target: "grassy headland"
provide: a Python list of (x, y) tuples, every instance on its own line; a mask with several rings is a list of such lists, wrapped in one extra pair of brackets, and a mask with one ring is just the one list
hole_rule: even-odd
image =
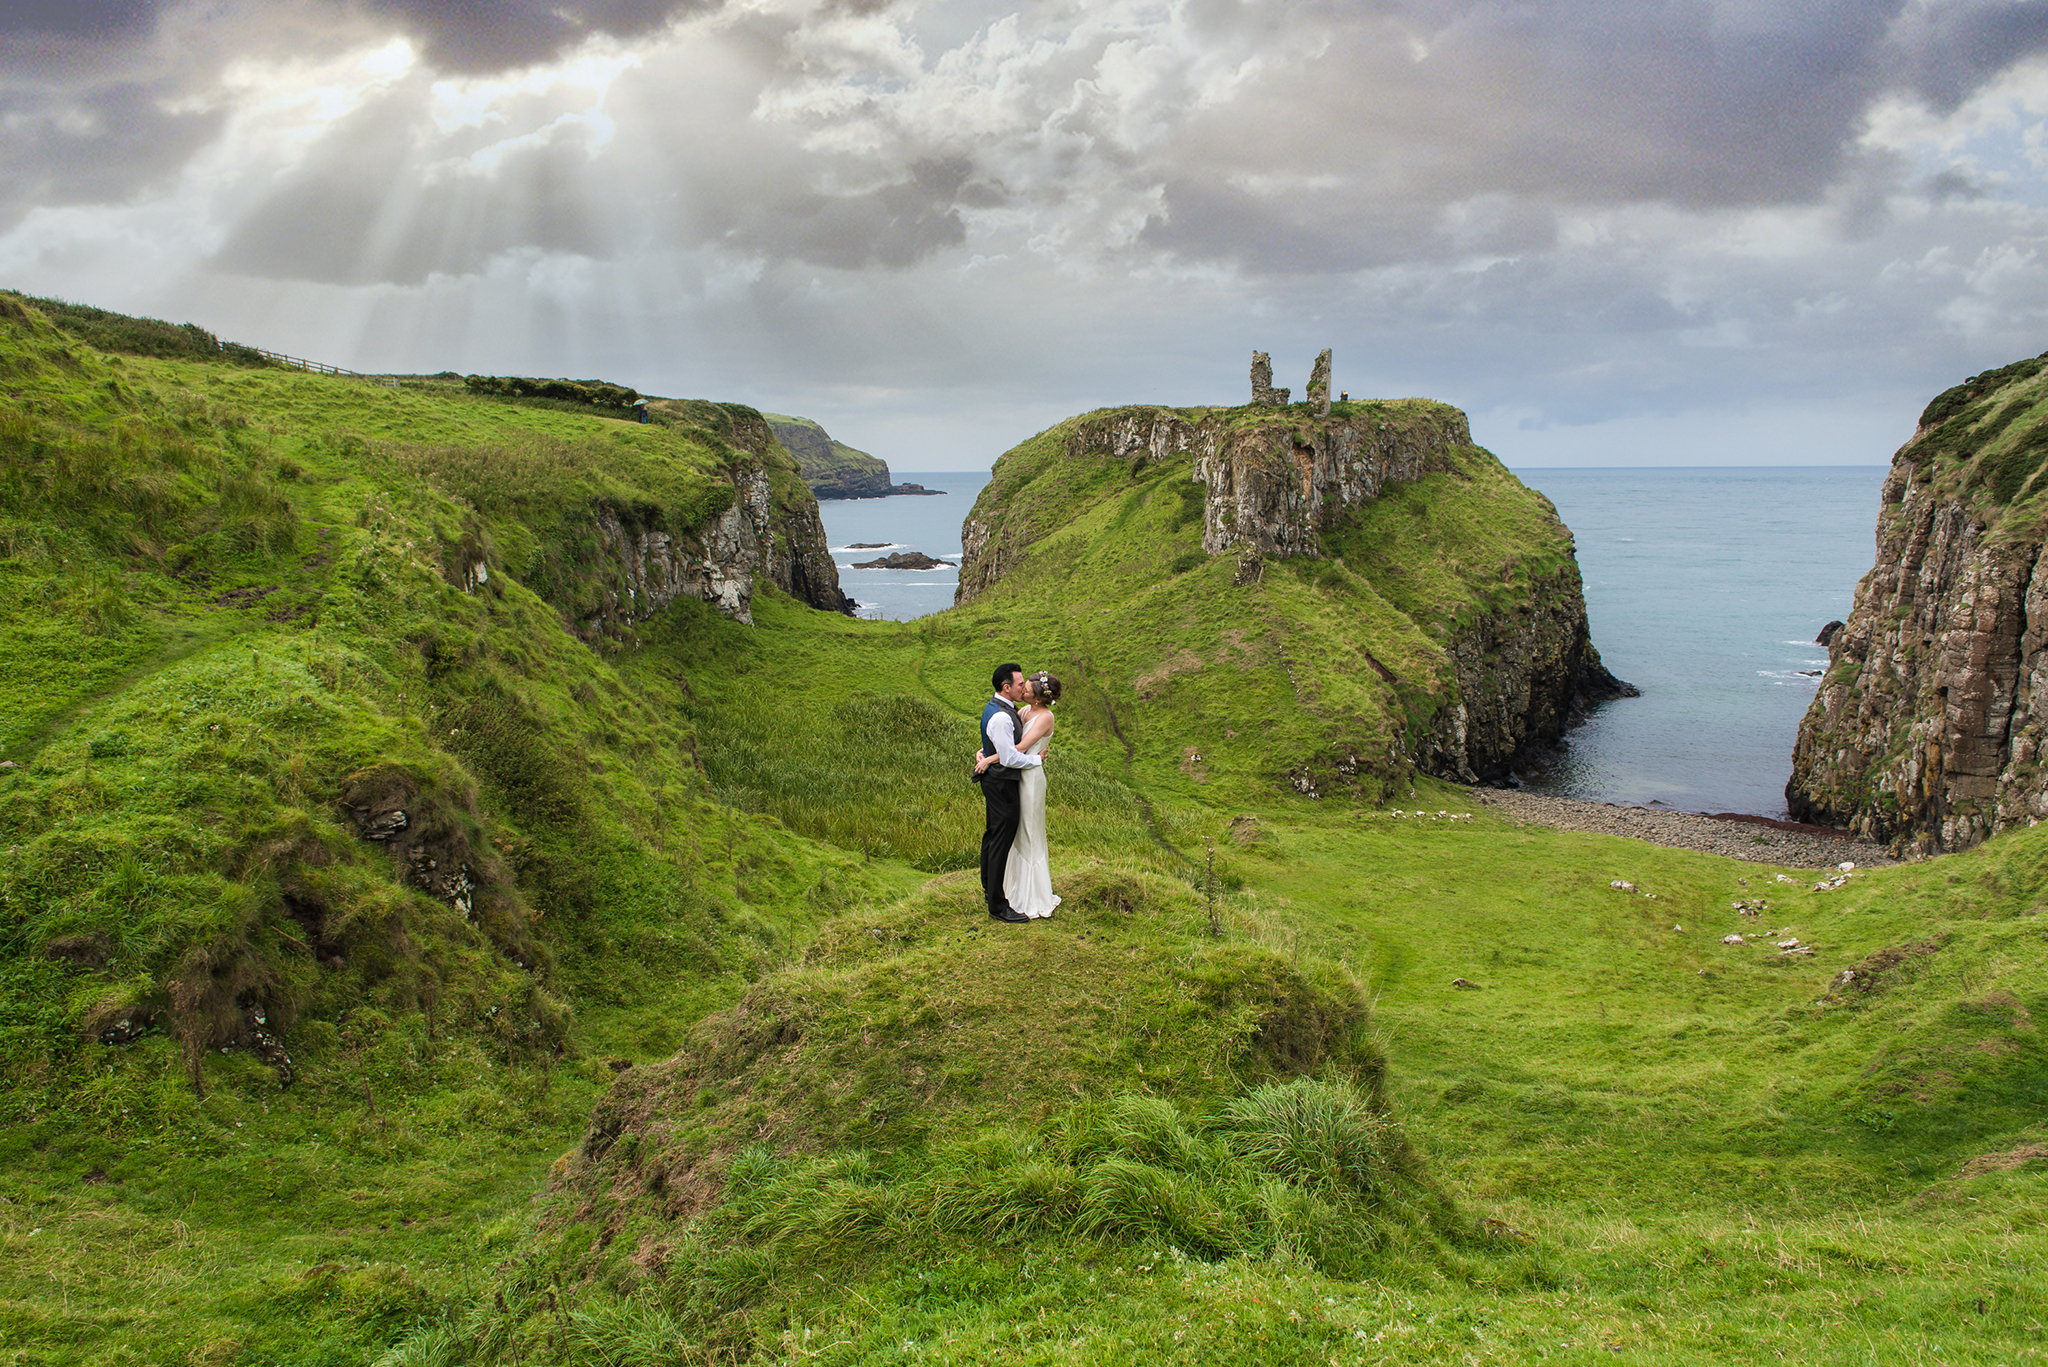
[(780, 441), (797, 460), (804, 481), (818, 498), (876, 497), (887, 494), (892, 487), (888, 467), (884, 461), (832, 438), (819, 424), (808, 418), (770, 413), (764, 414)]
[[(2043, 1348), (2044, 968), (2048, 830), (1816, 890), (1813, 875), (1473, 816), (1457, 789), (1395, 771), (1306, 797), (1283, 774), (1375, 714), (1396, 735), (1407, 712), (1358, 680), (1363, 648), (1404, 679), (1432, 668), (1415, 613), (1460, 610), (1455, 566), (1549, 563), (1485, 511), (1486, 467), (1390, 498), (1338, 564), (1187, 564), (1186, 495), (1170, 474), (1080, 505), (994, 593), (920, 623), (860, 623), (760, 591), (750, 629), (686, 599), (624, 638), (573, 632), (608, 571), (580, 537), (592, 503), (636, 505), (682, 530), (718, 503), (722, 418), (647, 428), (470, 395), (100, 351), (27, 310), (1, 321), (0, 570), (10, 667), (0, 678), (0, 880), (0, 1341), (23, 1363), (1215, 1362), (2016, 1361)], [(971, 880), (980, 809), (963, 771), (990, 664), (1016, 655), (1068, 676), (1051, 773), (1058, 918), (1012, 929), (979, 915)], [(491, 577), (466, 587), (461, 567), (482, 548)], [(409, 825), (366, 841), (396, 799)]]

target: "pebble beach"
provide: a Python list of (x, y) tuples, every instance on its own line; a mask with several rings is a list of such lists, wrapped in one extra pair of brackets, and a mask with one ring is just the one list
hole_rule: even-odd
[(1511, 790), (1470, 789), (1471, 801), (1517, 823), (1622, 836), (1772, 865), (1807, 868), (1832, 868), (1847, 860), (1863, 868), (1897, 863), (1884, 847), (1840, 836), (1819, 833), (1815, 828), (1793, 829), (1791, 823), (1769, 823), (1572, 799)]

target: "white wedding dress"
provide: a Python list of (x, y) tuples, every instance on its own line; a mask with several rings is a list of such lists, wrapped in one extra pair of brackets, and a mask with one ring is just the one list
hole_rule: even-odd
[[(1052, 892), (1049, 869), (1049, 853), (1046, 832), (1046, 779), (1043, 765), (1024, 768), (1020, 780), (1021, 813), (1018, 832), (1009, 854), (1003, 882), (1004, 895), (1015, 910), (1032, 919), (1049, 918), (1062, 899)], [(1031, 743), (1025, 753), (1041, 755), (1050, 741), (1049, 735)]]

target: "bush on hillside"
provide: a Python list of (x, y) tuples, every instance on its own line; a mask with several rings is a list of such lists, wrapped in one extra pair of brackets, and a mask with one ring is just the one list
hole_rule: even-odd
[(464, 384), (472, 392), (490, 396), (549, 400), (617, 410), (629, 409), (641, 400), (639, 393), (631, 388), (596, 379), (579, 380), (473, 375), (465, 376)]

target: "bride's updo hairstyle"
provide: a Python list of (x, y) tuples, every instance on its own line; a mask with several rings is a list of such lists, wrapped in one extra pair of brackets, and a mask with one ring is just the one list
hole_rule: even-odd
[(1061, 695), (1061, 684), (1057, 677), (1044, 670), (1030, 677), (1036, 695), (1048, 704), (1057, 702)]

